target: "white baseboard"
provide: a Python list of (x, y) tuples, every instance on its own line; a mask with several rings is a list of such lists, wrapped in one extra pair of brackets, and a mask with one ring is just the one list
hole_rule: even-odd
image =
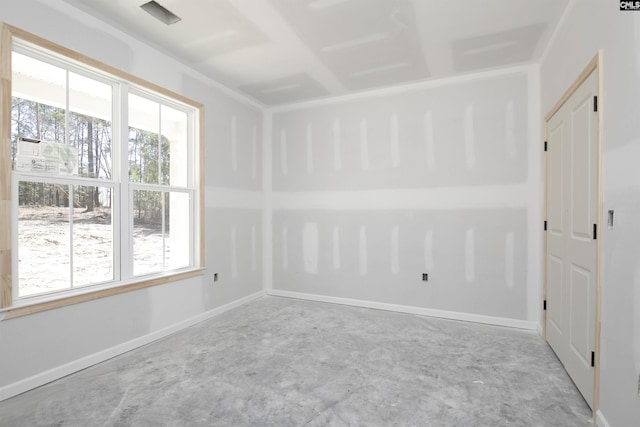
[(157, 340), (235, 308), (262, 297), (266, 295), (266, 290), (260, 291), (172, 325), (118, 345), (35, 375), (0, 388), (0, 401), (7, 399), (66, 376), (137, 348)]
[(603, 414), (600, 410), (597, 410), (596, 413), (596, 425), (599, 427), (610, 427), (610, 425), (606, 420)]
[(411, 306), (398, 305), (371, 301), (327, 296), (279, 290), (275, 289), (268, 289), (267, 295), (284, 297), (346, 305), (412, 314), (478, 323), (530, 330), (535, 331), (539, 327), (536, 322), (505, 318), (480, 315), (465, 313), (440, 310)]

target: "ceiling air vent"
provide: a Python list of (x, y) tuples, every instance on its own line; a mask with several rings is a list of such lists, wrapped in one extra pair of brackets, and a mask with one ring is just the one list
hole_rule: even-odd
[(170, 25), (180, 21), (182, 19), (176, 15), (155, 1), (150, 1), (146, 3), (141, 5), (140, 7), (151, 15), (165, 24)]

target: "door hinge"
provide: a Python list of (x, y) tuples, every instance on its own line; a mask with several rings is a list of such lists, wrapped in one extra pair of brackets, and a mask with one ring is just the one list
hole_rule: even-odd
[(595, 367), (595, 352), (591, 352), (591, 367)]
[(547, 222), (545, 219), (544, 224), (544, 231), (547, 231), (547, 225), (548, 227)]
[(598, 97), (596, 96), (595, 95), (593, 99), (594, 107), (594, 112), (597, 112), (598, 110)]
[(544, 141), (544, 151), (547, 152), (548, 150), (548, 142), (546, 141)]
[(546, 311), (547, 309), (547, 302), (546, 298), (543, 302), (543, 310)]
[(594, 240), (597, 239), (597, 224), (593, 224), (593, 238)]

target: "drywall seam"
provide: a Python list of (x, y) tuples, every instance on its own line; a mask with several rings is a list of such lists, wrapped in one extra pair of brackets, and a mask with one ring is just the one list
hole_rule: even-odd
[(280, 229), (282, 243), (281, 248), (282, 269), (287, 270), (289, 266), (289, 259), (288, 242), (289, 244), (288, 235), (288, 229), (286, 225)]
[(0, 388), (0, 401), (4, 400), (48, 383), (84, 369), (165, 337), (191, 326), (214, 317), (264, 296), (267, 292), (263, 290), (197, 315), (190, 318), (140, 337), (76, 360)]
[(553, 45), (555, 45), (555, 40), (556, 40), (568, 17), (571, 13), (576, 3), (576, 0), (570, 0), (566, 7), (563, 13), (557, 23), (551, 36), (548, 41), (542, 54), (537, 62), (536, 67), (545, 62), (548, 55)]
[(435, 143), (433, 121), (433, 115), (430, 109), (424, 112), (424, 120), (423, 127), (424, 125), (425, 145), (425, 153), (426, 157), (425, 162), (429, 170), (433, 170), (435, 166)]
[(231, 227), (229, 247), (230, 249), (230, 255), (231, 267), (230, 266), (231, 273), (232, 280), (236, 280), (238, 276), (238, 267), (237, 234), (237, 230), (235, 225)]
[(341, 123), (339, 118), (335, 118), (333, 122), (333, 129), (332, 127), (333, 135), (333, 154), (334, 170), (339, 172), (342, 168), (342, 154), (341, 152), (342, 148), (341, 127)]
[(475, 147), (476, 143), (475, 139), (474, 118), (474, 108), (473, 103), (469, 103), (465, 106), (463, 116), (464, 140), (465, 162), (467, 169), (473, 169), (476, 164), (476, 160)]
[(303, 225), (302, 240), (303, 240), (302, 245), (303, 265), (305, 273), (313, 275), (318, 274), (319, 250), (319, 237), (318, 222), (307, 222)]
[(339, 270), (341, 265), (340, 250), (340, 232), (338, 226), (334, 224), (332, 231), (332, 262), (333, 270)]
[(369, 168), (369, 149), (368, 126), (367, 119), (363, 117), (360, 121), (360, 135), (359, 133), (360, 141), (360, 151), (361, 167), (362, 171), (367, 171)]
[(351, 101), (398, 94), (414, 91), (437, 88), (488, 79), (519, 73), (530, 74), (531, 70), (536, 68), (538, 64), (529, 64), (473, 73), (450, 77), (416, 82), (389, 87), (324, 98), (298, 102), (270, 107), (265, 105), (264, 110), (273, 113), (277, 113), (302, 110), (323, 106), (339, 104)]
[(264, 205), (264, 194), (260, 191), (241, 190), (215, 187), (207, 187), (205, 190), (205, 208), (224, 208), (247, 209), (262, 209)]
[(515, 287), (515, 278), (516, 274), (515, 271), (515, 233), (512, 231), (508, 231), (505, 237), (505, 281), (507, 288), (512, 289)]
[(361, 225), (359, 229), (359, 249), (358, 254), (359, 254), (358, 258), (359, 262), (359, 272), (361, 276), (367, 276), (367, 229), (366, 225)]
[(253, 182), (257, 177), (257, 161), (258, 163), (257, 154), (258, 149), (257, 144), (258, 144), (257, 139), (257, 130), (255, 124), (252, 129), (251, 150), (251, 177)]
[(311, 209), (334, 210), (358, 210), (362, 209), (379, 210), (390, 210), (397, 209), (401, 210), (420, 209), (442, 210), (476, 208), (516, 208), (529, 207), (531, 200), (529, 193), (531, 189), (530, 184), (514, 184), (501, 186), (456, 187), (444, 187), (421, 189), (368, 190), (356, 191), (327, 191), (305, 192), (273, 192), (270, 196), (271, 208), (276, 209)]
[[(324, 86), (329, 92), (336, 91), (345, 91), (344, 85), (336, 75), (318, 56), (315, 52), (308, 51), (308, 47), (300, 37), (299, 33), (292, 28), (282, 14), (276, 8), (270, 7), (269, 2), (265, 1), (233, 1), (233, 8), (238, 10), (244, 14), (257, 28), (265, 34), (280, 34), (269, 41), (274, 45), (281, 45), (293, 51), (298, 56), (302, 63), (307, 64), (302, 67), (313, 71), (309, 73), (311, 78), (316, 81), (322, 81)], [(259, 16), (265, 16), (267, 19), (254, 19)], [(278, 29), (275, 32), (270, 29)]]
[(285, 129), (282, 129), (280, 133), (280, 171), (283, 176), (285, 176), (288, 174), (287, 143), (287, 134)]
[(251, 226), (251, 270), (256, 272), (257, 268), (257, 233), (255, 224)]
[(527, 217), (527, 253), (531, 255), (527, 256), (527, 319), (535, 321), (542, 327), (543, 321), (542, 307), (543, 289), (544, 230), (542, 225), (544, 220), (544, 193), (542, 189), (544, 184), (543, 137), (543, 115), (541, 107), (540, 68), (536, 65), (528, 76), (528, 121), (530, 128), (527, 134), (530, 138), (527, 142), (528, 174), (527, 184), (528, 188), (525, 192), (529, 198)]
[(611, 427), (609, 423), (607, 421), (604, 415), (601, 410), (597, 410), (596, 415), (596, 425), (599, 427)]
[(475, 266), (476, 263), (475, 258), (475, 231), (473, 227), (471, 227), (466, 230), (465, 235), (465, 251), (464, 249), (465, 257), (465, 281), (468, 283), (473, 283), (476, 281)]
[(400, 240), (400, 227), (398, 224), (394, 224), (391, 230), (390, 241), (390, 256), (391, 262), (390, 269), (392, 274), (397, 276), (400, 272), (400, 256), (399, 252)]
[(263, 277), (263, 289), (271, 289), (273, 285), (273, 239), (272, 218), (273, 214), (272, 203), (272, 176), (273, 164), (272, 151), (273, 147), (272, 134), (272, 114), (269, 112), (263, 112), (263, 118), (264, 122), (262, 127), (263, 131), (262, 139), (263, 147), (262, 169), (263, 173), (262, 179), (263, 187), (262, 210), (263, 220), (262, 235)]
[(432, 271), (435, 265), (434, 261), (433, 250), (433, 227), (429, 227), (425, 232), (424, 237), (423, 249), (424, 253), (424, 265), (425, 271)]
[(234, 173), (237, 173), (238, 169), (238, 130), (237, 117), (234, 113), (231, 118), (230, 128), (231, 128), (230, 146), (231, 156), (231, 168)]
[(390, 121), (390, 149), (391, 163), (393, 168), (398, 168), (400, 165), (400, 142), (398, 117), (398, 113), (394, 112), (391, 116)]
[(312, 174), (314, 170), (313, 155), (313, 123), (309, 122), (306, 127), (306, 166), (307, 174)]
[(266, 295), (338, 304), (389, 311), (455, 320), (465, 321), (490, 325), (501, 326), (536, 331), (538, 326), (535, 322), (513, 319), (440, 310), (411, 306), (398, 305), (365, 300), (361, 300), (295, 292), (270, 289)]

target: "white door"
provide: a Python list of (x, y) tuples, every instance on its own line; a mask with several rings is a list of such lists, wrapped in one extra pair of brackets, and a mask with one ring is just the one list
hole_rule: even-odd
[(598, 186), (598, 115), (595, 111), (598, 84), (595, 70), (575, 91), (563, 105), (547, 122), (547, 222), (546, 281), (547, 285), (546, 304), (546, 334), (549, 343), (589, 405), (593, 407), (595, 369), (597, 252)]

